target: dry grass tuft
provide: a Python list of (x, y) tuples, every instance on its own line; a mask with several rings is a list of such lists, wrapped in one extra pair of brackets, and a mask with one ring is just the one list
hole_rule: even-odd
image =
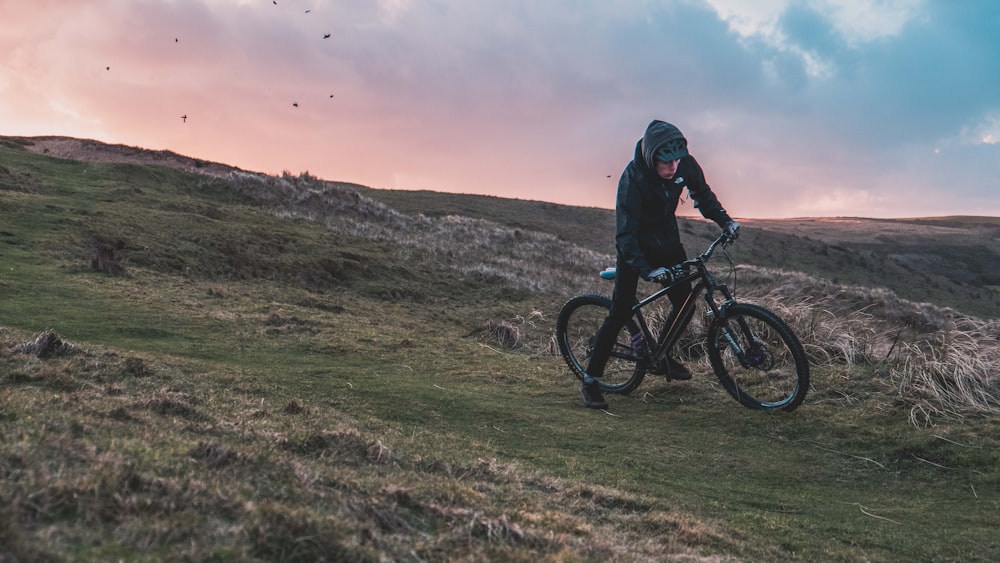
[(354, 542), (349, 530), (344, 529), (337, 520), (329, 518), (319, 518), (303, 509), (299, 509), (276, 502), (268, 502), (255, 507), (244, 526), (253, 549), (253, 554), (264, 560), (273, 561), (304, 561), (308, 560), (349, 561), (361, 561), (365, 559), (363, 551), (359, 551), (349, 545)]
[(91, 258), (91, 267), (95, 270), (105, 273), (112, 276), (121, 277), (127, 276), (127, 269), (122, 252), (125, 248), (125, 243), (122, 239), (109, 240), (99, 236), (95, 236), (91, 242), (92, 257)]
[(495, 340), (502, 348), (513, 349), (522, 345), (522, 334), (520, 328), (509, 321), (498, 319), (489, 319), (481, 329), (481, 333), (489, 340)]
[(200, 421), (209, 420), (209, 416), (201, 412), (196, 405), (201, 402), (196, 398), (186, 393), (175, 391), (165, 388), (161, 388), (148, 397), (139, 401), (137, 406), (148, 410), (159, 415), (186, 419), (194, 421)]
[(333, 431), (326, 431), (311, 433), (302, 437), (288, 439), (281, 444), (284, 448), (297, 454), (312, 458), (327, 460), (339, 463), (358, 465), (366, 462), (374, 464), (386, 464), (395, 460), (395, 453), (379, 439), (368, 440), (357, 430), (353, 428), (346, 428)]
[(903, 343), (899, 361), (892, 364), (890, 373), (903, 399), (911, 405), (910, 418), (915, 425), (930, 425), (935, 416), (961, 417), (971, 413), (994, 415), (1000, 413), (1000, 347), (996, 337), (986, 333), (982, 324), (964, 327), (938, 331), (924, 335), (920, 340)]
[(144, 359), (137, 357), (130, 357), (125, 359), (122, 369), (122, 373), (125, 375), (135, 377), (150, 377), (154, 372)]
[(367, 448), (366, 453), (366, 458), (371, 462), (377, 464), (386, 464), (391, 462), (395, 459), (394, 452), (379, 439), (370, 444)]
[(15, 351), (19, 353), (31, 355), (43, 359), (75, 353), (78, 349), (74, 344), (64, 341), (55, 331), (47, 330), (39, 334), (32, 340), (19, 345), (15, 347)]
[(224, 445), (214, 441), (203, 441), (193, 448), (188, 453), (189, 457), (194, 460), (203, 463), (209, 467), (221, 467), (236, 463), (242, 459), (241, 455), (232, 451)]
[(883, 384), (895, 389), (901, 399), (910, 405), (910, 420), (915, 424), (930, 424), (938, 416), (960, 416), (1000, 413), (1000, 322), (980, 320), (944, 307), (904, 300), (887, 289), (844, 286), (802, 274), (742, 266), (736, 269), (742, 299), (758, 303), (775, 311), (791, 326), (803, 343), (813, 364), (822, 366), (865, 364), (880, 367), (874, 372), (888, 374)]
[(309, 411), (296, 400), (292, 399), (282, 408), (281, 412), (294, 415), (297, 414), (303, 414)]

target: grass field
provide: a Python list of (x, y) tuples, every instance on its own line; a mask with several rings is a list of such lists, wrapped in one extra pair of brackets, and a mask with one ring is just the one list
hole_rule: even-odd
[[(997, 320), (906, 300), (885, 289), (843, 284), (753, 262), (735, 250), (742, 297), (776, 309), (795, 326), (813, 359), (813, 390), (798, 411), (777, 415), (742, 410), (719, 386), (705, 363), (691, 359), (696, 378), (683, 384), (650, 378), (630, 396), (612, 396), (608, 412), (582, 409), (575, 384), (553, 347), (552, 330), (559, 307), (573, 292), (609, 290), (593, 274), (609, 260), (602, 248), (541, 227), (558, 216), (573, 224), (574, 209), (524, 211), (508, 223), (499, 210), (436, 213), (415, 203), (390, 205), (307, 176), (210, 178), (159, 167), (65, 161), (25, 152), (10, 140), (0, 152), (0, 561), (188, 560), (258, 561), (657, 561), (665, 560), (992, 561), (1000, 559), (1000, 443)], [(695, 249), (712, 233), (704, 222), (690, 222), (685, 235)]]

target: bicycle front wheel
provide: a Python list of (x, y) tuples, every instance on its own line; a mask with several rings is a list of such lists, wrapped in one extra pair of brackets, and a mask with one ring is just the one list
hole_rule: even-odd
[[(584, 378), (596, 341), (597, 333), (610, 311), (612, 303), (610, 299), (604, 296), (595, 294), (585, 294), (573, 298), (562, 307), (557, 320), (556, 335), (561, 354), (572, 372), (580, 381)], [(633, 350), (630, 334), (639, 331), (633, 320), (629, 320), (619, 333), (614, 344), (603, 374), (599, 379), (602, 390), (609, 393), (624, 394), (631, 392), (642, 382), (645, 373), (640, 367), (640, 354)]]
[(758, 306), (747, 304), (735, 304), (726, 308), (722, 320), (714, 322), (708, 331), (708, 350), (710, 362), (722, 386), (741, 404), (751, 409), (792, 411), (802, 403), (809, 388), (809, 364), (802, 345), (787, 324), (771, 311)]

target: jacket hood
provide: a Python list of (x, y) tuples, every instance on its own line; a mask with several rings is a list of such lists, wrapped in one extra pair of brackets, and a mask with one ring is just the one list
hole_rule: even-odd
[(672, 124), (658, 120), (653, 120), (648, 126), (640, 143), (641, 152), (644, 163), (651, 169), (655, 169), (656, 155), (661, 149), (665, 150), (670, 160), (678, 159), (688, 155), (686, 139), (678, 128)]

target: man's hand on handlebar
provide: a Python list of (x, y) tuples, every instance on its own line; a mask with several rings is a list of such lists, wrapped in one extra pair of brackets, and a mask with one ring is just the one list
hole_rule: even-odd
[(730, 241), (734, 241), (739, 237), (740, 223), (734, 220), (730, 220), (724, 227), (724, 231)]
[(659, 283), (665, 285), (671, 283), (673, 280), (672, 272), (668, 269), (663, 267), (659, 267), (650, 272), (646, 278), (650, 282)]

